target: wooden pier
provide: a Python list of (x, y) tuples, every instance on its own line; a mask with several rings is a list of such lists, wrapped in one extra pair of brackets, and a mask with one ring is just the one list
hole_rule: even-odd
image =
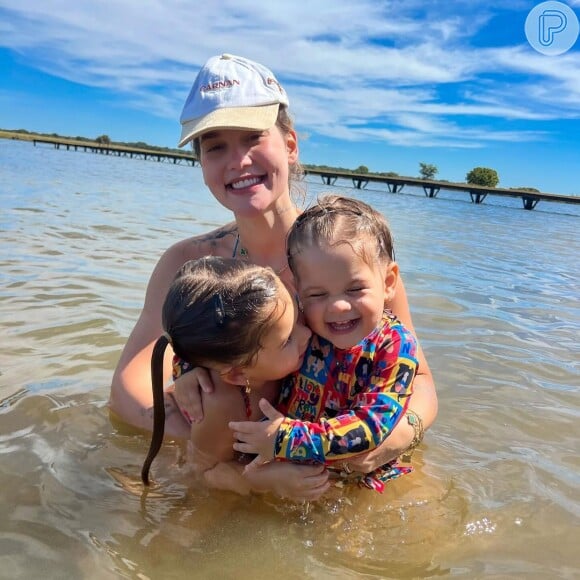
[(90, 152), (99, 154), (133, 158), (138, 159), (151, 160), (159, 162), (169, 162), (175, 164), (184, 164), (195, 166), (197, 161), (191, 152), (171, 152), (159, 151), (151, 149), (143, 149), (114, 144), (109, 144), (60, 138), (33, 137), (32, 141), (35, 147), (38, 144), (48, 144), (52, 145), (57, 149), (61, 149)]
[[(406, 185), (423, 189), (427, 197), (435, 198), (440, 191), (456, 191), (468, 193), (473, 203), (480, 204), (489, 196), (521, 198), (525, 210), (533, 210), (540, 201), (545, 201), (572, 204), (580, 204), (580, 196), (555, 194), (517, 189), (493, 188), (463, 183), (455, 183), (444, 181), (426, 180), (418, 178), (372, 174), (364, 174), (351, 172), (304, 168), (305, 175), (319, 175), (325, 185), (334, 185), (339, 179), (351, 181), (355, 188), (363, 189), (370, 183), (384, 183), (390, 193), (400, 193)], [(198, 162), (192, 152), (160, 151), (153, 149), (144, 149), (115, 144), (110, 144), (55, 137), (53, 138), (33, 135), (27, 138), (35, 144), (51, 144), (57, 149), (78, 150), (105, 155), (117, 156), (195, 166)]]
[(435, 198), (440, 190), (457, 191), (469, 193), (472, 203), (481, 204), (488, 195), (507, 197), (522, 198), (523, 208), (527, 210), (533, 210), (540, 201), (547, 201), (574, 204), (580, 204), (580, 196), (554, 194), (516, 189), (494, 188), (469, 184), (461, 184), (442, 181), (426, 180), (418, 178), (396, 177), (329, 170), (306, 169), (304, 174), (321, 176), (323, 182), (327, 185), (334, 185), (339, 178), (352, 181), (354, 188), (363, 189), (370, 183), (382, 183), (386, 184), (389, 192), (394, 193), (401, 192), (405, 185), (422, 188), (427, 197)]

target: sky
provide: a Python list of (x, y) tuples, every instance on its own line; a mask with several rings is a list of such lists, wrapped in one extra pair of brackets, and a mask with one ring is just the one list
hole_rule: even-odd
[[(267, 0), (0, 0), (0, 127), (91, 138), (106, 134), (113, 140), (176, 147), (180, 132), (178, 116), (198, 70), (210, 56), (226, 52), (251, 58), (269, 67), (286, 89), (299, 137), (301, 162), (355, 169), (363, 165), (376, 172), (392, 171), (405, 176), (418, 176), (420, 162), (437, 165), (439, 179), (464, 182), (466, 173), (479, 165), (497, 170), (501, 187), (534, 187), (545, 192), (580, 195), (580, 40), (566, 53), (549, 57), (532, 49), (523, 30), (528, 13), (539, 3), (525, 0), (313, 0), (298, 2)], [(565, 0), (566, 4), (580, 17), (580, 0)]]

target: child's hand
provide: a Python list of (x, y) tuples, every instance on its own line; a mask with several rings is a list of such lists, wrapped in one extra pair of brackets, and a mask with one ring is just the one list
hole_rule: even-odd
[(229, 426), (237, 440), (234, 444), (234, 450), (245, 453), (259, 454), (246, 468), (254, 468), (273, 459), (274, 455), (274, 442), (278, 429), (283, 421), (285, 416), (280, 413), (265, 399), (261, 399), (259, 403), (260, 409), (269, 420), (257, 421), (230, 422)]

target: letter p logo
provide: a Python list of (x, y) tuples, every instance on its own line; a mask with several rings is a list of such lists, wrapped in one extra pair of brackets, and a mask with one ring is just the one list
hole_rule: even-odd
[(539, 17), (538, 21), (539, 25), (539, 34), (538, 38), (541, 45), (546, 47), (552, 45), (554, 41), (555, 35), (565, 30), (568, 21), (566, 16), (561, 10), (545, 10)]
[(540, 3), (530, 11), (525, 22), (525, 33), (529, 43), (537, 51), (546, 55), (557, 55), (568, 51), (575, 43), (578, 37), (580, 26), (575, 12), (567, 5), (561, 2), (553, 1)]

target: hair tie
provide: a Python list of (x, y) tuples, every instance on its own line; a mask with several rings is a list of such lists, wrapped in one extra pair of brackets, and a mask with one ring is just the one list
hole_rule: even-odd
[(168, 332), (163, 332), (162, 336), (165, 337), (168, 343), (173, 346), (173, 344), (172, 339)]
[(218, 327), (223, 327), (225, 320), (226, 316), (225, 309), (222, 297), (220, 293), (216, 293), (213, 298), (214, 308), (215, 321)]

